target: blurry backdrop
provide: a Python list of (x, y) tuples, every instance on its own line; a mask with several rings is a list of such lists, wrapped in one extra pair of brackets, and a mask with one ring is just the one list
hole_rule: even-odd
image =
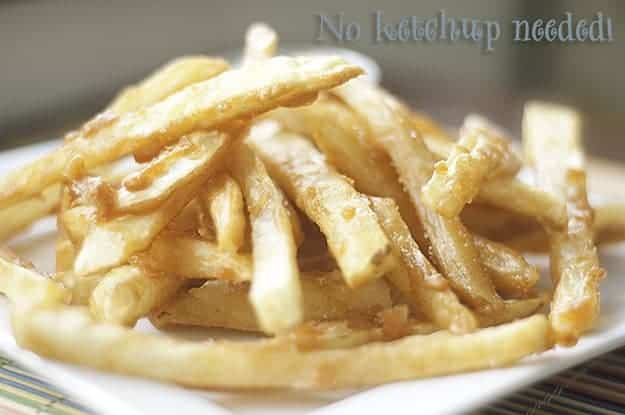
[[(438, 120), (457, 124), (468, 111), (481, 112), (518, 134), (522, 102), (529, 98), (549, 99), (578, 106), (586, 115), (587, 145), (594, 154), (625, 160), (624, 126), (625, 120), (625, 1), (540, 1), (485, 0), (475, 1), (430, 0), (340, 1), (336, 0), (298, 1), (147, 1), (5, 1), (0, 1), (0, 150), (56, 137), (103, 107), (120, 87), (143, 77), (146, 73), (174, 56), (192, 53), (216, 54), (241, 47), (245, 29), (252, 21), (265, 21), (277, 29), (283, 42), (302, 44), (349, 47), (371, 56), (381, 65), (384, 85), (416, 106), (431, 112)], [(502, 36), (495, 44), (495, 51), (487, 55), (476, 45), (461, 42), (456, 44), (440, 43), (375, 44), (369, 35), (372, 30), (371, 12), (382, 10), (389, 22), (405, 15), (432, 16), (443, 8), (449, 16), (497, 20), (502, 24)], [(613, 24), (614, 42), (601, 44), (512, 44), (511, 23), (512, 18), (561, 17), (565, 11), (572, 11), (577, 18), (591, 18), (598, 10), (611, 17)], [(324, 41), (316, 41), (319, 12), (333, 17), (341, 11), (346, 20), (358, 21), (366, 32), (359, 41), (347, 44), (333, 43), (327, 35)]]

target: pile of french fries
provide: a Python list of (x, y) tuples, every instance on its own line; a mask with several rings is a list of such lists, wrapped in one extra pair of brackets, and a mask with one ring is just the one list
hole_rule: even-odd
[[(594, 325), (599, 315), (599, 282), (604, 276), (595, 245), (603, 231), (613, 240), (623, 237), (623, 205), (609, 204), (595, 216), (588, 202), (579, 115), (569, 108), (534, 102), (526, 105), (523, 123), (523, 154), (491, 121), (476, 115), (467, 116), (455, 139), (427, 116), (413, 111), (390, 94), (360, 78), (361, 69), (337, 57), (274, 57), (278, 38), (271, 28), (257, 23), (248, 30), (241, 68), (233, 69), (222, 59), (197, 56), (174, 60), (137, 85), (124, 89), (108, 108), (74, 132), (56, 150), (0, 179), (0, 235), (6, 239), (50, 212), (57, 216), (56, 273), (46, 277), (5, 249), (0, 256), (0, 290), (11, 300), (13, 333), (20, 346), (52, 359), (202, 388), (256, 388), (263, 387), (344, 388), (508, 365), (526, 356), (560, 345), (572, 345)], [(261, 340), (196, 342), (132, 330), (139, 319), (146, 318), (163, 331), (180, 326), (234, 329), (262, 334)], [(538, 290), (539, 271), (525, 260), (520, 250), (546, 250), (551, 258), (552, 290)], [(535, 184), (520, 180), (520, 173), (534, 172)]]

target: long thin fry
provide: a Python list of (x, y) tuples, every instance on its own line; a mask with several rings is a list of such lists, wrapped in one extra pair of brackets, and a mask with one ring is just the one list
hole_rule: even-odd
[(466, 302), (479, 309), (501, 309), (502, 303), (479, 260), (479, 254), (472, 240), (472, 236), (464, 227), (458, 218), (444, 218), (422, 203), (421, 188), (431, 176), (433, 158), (416, 131), (410, 130), (396, 108), (397, 104), (389, 101), (388, 97), (363, 81), (353, 81), (335, 89), (336, 93), (367, 121), (371, 129), (372, 135), (378, 145), (386, 150), (398, 172), (401, 182), (408, 192), (423, 224), (437, 262), (459, 296)]
[(408, 225), (413, 236), (421, 246), (426, 246), (422, 228), (408, 195), (404, 192), (387, 155), (370, 144), (368, 129), (349, 108), (337, 101), (328, 98), (319, 100), (312, 105), (289, 109), (276, 109), (267, 116), (276, 120), (287, 130), (294, 132), (312, 140), (324, 154), (330, 164), (343, 174), (354, 180), (354, 187), (359, 191), (369, 195), (392, 198), (398, 205), (402, 216)]
[(361, 69), (336, 57), (318, 57), (296, 58), (279, 57), (238, 70), (231, 70), (209, 80), (192, 85), (147, 108), (119, 116), (110, 111), (104, 113), (85, 125), (76, 138), (49, 154), (11, 173), (0, 180), (0, 208), (40, 193), (46, 187), (63, 179), (63, 173), (72, 159), (79, 156), (87, 169), (119, 158), (145, 146), (163, 146), (176, 141), (181, 137), (198, 129), (214, 129), (232, 120), (246, 118), (281, 106), (301, 103), (304, 98), (309, 98), (321, 90), (333, 87), (361, 73)]
[(151, 105), (192, 84), (210, 79), (228, 69), (228, 63), (222, 59), (203, 56), (183, 56), (175, 59), (159, 68), (155, 72), (139, 83), (125, 88), (117, 95), (107, 108), (115, 113), (120, 114), (139, 110), (147, 105)]
[(504, 178), (494, 179), (484, 184), (476, 198), (476, 201), (489, 205), (498, 207), (527, 217), (534, 218), (540, 222), (554, 228), (564, 228), (566, 225), (566, 206), (561, 200), (546, 192), (528, 185), (516, 179)]
[(280, 332), (299, 324), (302, 320), (301, 290), (299, 280), (299, 272), (296, 259), (296, 247), (290, 215), (285, 205), (285, 197), (268, 175), (262, 163), (244, 143), (239, 146), (231, 168), (232, 173), (242, 189), (250, 217), (252, 236), (254, 270), (250, 299), (255, 308), (261, 327), (268, 332)]
[(70, 270), (67, 271), (57, 272), (52, 276), (53, 280), (62, 284), (71, 294), (71, 305), (82, 305), (80, 306), (88, 305), (92, 292), (101, 280), (104, 274), (100, 273), (91, 274), (87, 276), (78, 277)]
[(4, 248), (0, 248), (0, 292), (7, 296), (14, 306), (27, 308), (34, 307), (45, 307), (67, 303), (70, 299), (71, 295), (62, 285), (49, 278), (43, 276), (35, 270), (32, 264), (23, 262), (14, 254), (10, 251)]
[[(387, 341), (396, 340), (396, 338), (389, 338), (385, 332), (384, 327), (371, 327), (363, 328), (350, 326), (350, 320), (345, 321), (313, 322), (306, 322), (299, 326), (289, 335), (296, 344), (299, 350), (338, 349), (351, 348), (373, 342)], [(430, 334), (436, 331), (436, 326), (430, 323), (411, 322), (407, 324), (405, 335), (426, 334)]]
[(411, 336), (387, 343), (373, 343), (350, 349), (300, 352), (296, 344), (285, 339), (244, 342), (215, 341), (198, 343), (171, 339), (129, 330), (120, 326), (103, 323), (94, 323), (86, 311), (79, 308), (60, 308), (55, 310), (36, 310), (28, 315), (16, 313), (13, 317), (14, 331), (18, 344), (49, 358), (116, 372), (198, 387), (247, 388), (287, 387), (306, 388), (340, 388), (378, 384), (393, 381), (426, 377), (508, 365), (524, 357), (547, 349), (551, 346), (548, 339), (549, 325), (544, 316), (535, 316), (512, 323), (460, 336), (442, 332), (424, 336)]
[(164, 232), (155, 239), (147, 251), (132, 258), (132, 262), (156, 272), (175, 275), (181, 278), (204, 279), (222, 279), (237, 282), (252, 280), (252, 262), (249, 255), (232, 253), (224, 251), (211, 242), (190, 237), (177, 235)]
[[(477, 196), (476, 200), (536, 219), (555, 227), (564, 227), (566, 223), (566, 210), (564, 204), (556, 198), (552, 197), (547, 193), (526, 185), (515, 177), (497, 177), (483, 184)], [(447, 159), (453, 151), (455, 144), (448, 134), (432, 119), (421, 113), (410, 112), (410, 122), (422, 135), (425, 143), (430, 151), (439, 159)]]
[(151, 275), (141, 268), (134, 266), (121, 266), (110, 271), (104, 276), (95, 288), (91, 296), (89, 307), (92, 315), (98, 320), (129, 326), (133, 326), (138, 319), (148, 314), (151, 310), (165, 302), (182, 286), (183, 280), (179, 278), (161, 274)]
[(206, 134), (192, 134), (182, 138), (175, 144), (165, 149), (154, 159), (137, 171), (129, 175), (122, 181), (122, 185), (114, 193), (111, 210), (111, 214), (134, 213), (139, 213), (156, 208), (175, 191), (205, 174), (207, 167), (214, 162), (214, 152), (217, 144), (214, 139)]
[(61, 195), (61, 187), (57, 184), (46, 188), (41, 194), (0, 210), (0, 240), (6, 240), (21, 230), (27, 227), (39, 219), (55, 211), (58, 207)]
[[(166, 327), (172, 325), (186, 325), (225, 328), (250, 331), (262, 331), (255, 314), (255, 309), (249, 298), (249, 284), (231, 283), (227, 281), (216, 280), (205, 282), (203, 286), (180, 293), (153, 313), (150, 320), (159, 327)], [(356, 289), (352, 289), (346, 286), (338, 272), (325, 274), (303, 274), (301, 279), (302, 293), (302, 321), (318, 320), (316, 321), (351, 318), (368, 321), (373, 319), (378, 311), (392, 306), (388, 287), (383, 280), (377, 280)]]
[(457, 297), (448, 285), (448, 281), (441, 275), (421, 252), (418, 246), (411, 236), (409, 230), (400, 215), (396, 205), (392, 199), (371, 198), (372, 206), (380, 223), (391, 243), (392, 249), (400, 264), (387, 275), (392, 283), (410, 299), (421, 312), (439, 326), (448, 329), (452, 332), (461, 333), (471, 332), (477, 328), (477, 322), (470, 310), (460, 303)]
[(541, 187), (566, 203), (568, 222), (566, 231), (550, 231), (550, 242), (551, 271), (555, 289), (549, 317), (558, 343), (565, 345), (575, 344), (580, 335), (594, 326), (599, 313), (599, 281), (605, 274), (605, 270), (600, 267), (594, 242), (593, 213), (588, 203), (586, 191), (586, 176), (584, 170), (584, 159), (580, 136), (581, 130), (580, 115), (569, 108), (539, 103), (526, 104), (523, 122), (523, 139), (527, 158), (534, 166), (538, 183)]
[(473, 118), (469, 118), (462, 127), (460, 139), (446, 160), (435, 163), (433, 175), (423, 188), (423, 196), (424, 202), (441, 214), (448, 217), (457, 216), (465, 205), (471, 202), (478, 193), (484, 181), (491, 177), (495, 177), (503, 173), (514, 174), (520, 165), (520, 161), (516, 159), (510, 147), (510, 143), (501, 138), (496, 136)]
[(240, 188), (236, 181), (226, 174), (222, 174), (207, 182), (205, 191), (199, 199), (205, 215), (210, 216), (216, 237), (217, 243), (221, 249), (231, 252), (237, 252), (241, 247), (245, 240), (245, 230), (246, 224), (245, 207), (242, 193)]
[(340, 175), (326, 162), (322, 154), (303, 137), (292, 134), (255, 132), (259, 128), (253, 130), (248, 139), (265, 164), (272, 175), (295, 202), (320, 228), (326, 237), (329, 247), (342, 271), (348, 285), (355, 286), (381, 276), (394, 265), (387, 239), (369, 206), (368, 200), (354, 189), (346, 178)]
[(505, 300), (503, 309), (501, 312), (488, 314), (478, 314), (477, 316), (481, 327), (488, 327), (508, 323), (518, 319), (525, 318), (533, 314), (546, 304), (547, 300), (541, 296), (533, 298)]
[(514, 297), (525, 297), (538, 281), (540, 277), (537, 268), (531, 265), (518, 253), (502, 244), (494, 242), (478, 236), (474, 236), (474, 243), (479, 249), (480, 255), (480, 259), (484, 265), (489, 271), (494, 285), (498, 293), (507, 298)]
[[(129, 214), (115, 218), (107, 222), (99, 223), (92, 227), (83, 242), (74, 264), (74, 272), (79, 275), (84, 275), (123, 264), (133, 254), (146, 248), (154, 238), (167, 224), (196, 194), (208, 177), (222, 167), (227, 151), (230, 147), (232, 140), (228, 139), (225, 134), (199, 132), (194, 134), (204, 135), (204, 139), (213, 143), (212, 150), (212, 163), (206, 165), (201, 175), (195, 178), (193, 182), (175, 191), (157, 210), (144, 214)], [(103, 251), (103, 246), (108, 248)]]
[(244, 66), (256, 63), (273, 57), (278, 47), (278, 35), (272, 28), (263, 23), (253, 23), (247, 30), (245, 38), (245, 47), (243, 61)]

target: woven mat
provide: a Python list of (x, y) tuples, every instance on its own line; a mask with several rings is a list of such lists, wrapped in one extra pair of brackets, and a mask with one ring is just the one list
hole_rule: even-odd
[[(475, 412), (473, 415), (546, 415), (556, 414), (569, 415), (617, 415), (625, 413), (625, 347), (555, 376)], [(66, 397), (54, 387), (37, 376), (17, 366), (7, 359), (0, 357), (0, 415), (96, 415), (74, 401)]]

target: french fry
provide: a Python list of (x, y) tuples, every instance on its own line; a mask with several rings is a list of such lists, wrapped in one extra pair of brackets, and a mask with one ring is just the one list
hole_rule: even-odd
[(27, 227), (39, 219), (53, 213), (58, 207), (61, 195), (61, 189), (60, 185), (56, 184), (45, 189), (41, 194), (4, 208), (0, 210), (0, 240), (6, 240), (21, 230)]
[(245, 46), (243, 58), (243, 66), (248, 66), (257, 62), (272, 58), (274, 56), (278, 46), (278, 35), (272, 28), (263, 23), (253, 23), (247, 30), (245, 38)]
[[(252, 23), (246, 32), (245, 41), (245, 45), (243, 57), (243, 66), (250, 66), (267, 60), (273, 58), (277, 50), (278, 44), (278, 35), (271, 27), (263, 23)], [(287, 208), (293, 231), (295, 241), (298, 246), (302, 243), (304, 237), (298, 216), (294, 208), (288, 200), (285, 200), (285, 205)]]
[(355, 80), (333, 90), (368, 123), (373, 137), (378, 145), (386, 150), (399, 174), (400, 181), (407, 190), (423, 224), (437, 262), (459, 296), (463, 300), (477, 309), (485, 310), (489, 309), (496, 310), (502, 307), (502, 303), (479, 260), (479, 254), (473, 242), (472, 237), (457, 217), (446, 218), (438, 214), (423, 203), (420, 189), (428, 180), (432, 171), (433, 157), (416, 132), (410, 129), (395, 102), (391, 102), (388, 96), (379, 92), (372, 86), (362, 81)]
[(148, 250), (131, 258), (131, 262), (154, 272), (176, 275), (181, 278), (204, 279), (222, 279), (235, 282), (248, 281), (252, 280), (252, 262), (249, 255), (232, 253), (221, 250), (212, 242), (191, 237), (178, 235), (167, 232), (163, 232), (153, 241)]
[(229, 66), (227, 62), (222, 59), (203, 56), (185, 56), (173, 60), (159, 68), (155, 72), (139, 83), (125, 88), (117, 95), (107, 108), (115, 113), (120, 114), (136, 111), (148, 105), (155, 103), (192, 84), (210, 79), (227, 70)]
[(625, 202), (621, 203), (608, 203), (602, 206), (595, 207), (595, 219), (596, 241), (599, 244), (614, 242), (625, 240)]
[(275, 333), (291, 328), (302, 321), (302, 297), (296, 258), (296, 247), (290, 213), (285, 206), (286, 199), (267, 173), (262, 163), (244, 142), (237, 150), (231, 169), (233, 175), (238, 182), (243, 192), (250, 217), (250, 225), (252, 233), (253, 261), (254, 270), (250, 295), (250, 300), (253, 305), (260, 324), (264, 331)]
[(279, 57), (238, 70), (232, 70), (203, 82), (194, 84), (146, 108), (122, 115), (117, 115), (111, 111), (105, 112), (85, 125), (75, 138), (51, 153), (14, 171), (0, 180), (0, 207), (4, 207), (40, 193), (46, 187), (62, 180), (65, 169), (72, 159), (79, 155), (87, 169), (118, 159), (147, 145), (151, 148), (165, 146), (198, 129), (214, 129), (236, 119), (243, 119), (275, 108), (281, 105), (294, 105), (308, 100), (321, 90), (336, 86), (361, 73), (361, 69), (336, 57), (318, 57), (296, 58)]
[(501, 128), (483, 116), (478, 114), (470, 114), (465, 117), (463, 124), (462, 129), (467, 130), (480, 131), (488, 137), (492, 144), (494, 144), (501, 156), (501, 158), (497, 166), (488, 176), (490, 178), (507, 176), (512, 177), (519, 172), (523, 165), (522, 161), (521, 152), (512, 140)]
[(203, 193), (199, 198), (204, 214), (211, 218), (215, 233), (218, 246), (222, 249), (231, 252), (237, 252), (241, 247), (245, 240), (245, 229), (246, 225), (245, 208), (242, 192), (236, 181), (226, 174), (222, 174), (209, 180)]
[(392, 199), (370, 198), (372, 206), (380, 224), (391, 242), (391, 247), (399, 265), (388, 274), (388, 278), (423, 314), (440, 327), (456, 333), (466, 333), (477, 329), (477, 322), (471, 311), (461, 304), (457, 297), (449, 286), (448, 281), (441, 275), (421, 252), (418, 246), (411, 236), (409, 230), (403, 221), (396, 205)]
[[(373, 342), (387, 341), (396, 340), (396, 338), (389, 338), (382, 327), (352, 327), (349, 320), (345, 321), (336, 321), (320, 322), (314, 321), (304, 323), (296, 328), (293, 332), (289, 333), (290, 338), (296, 344), (298, 349), (305, 351), (323, 349), (338, 349), (351, 348)], [(426, 334), (430, 334), (436, 331), (436, 326), (430, 323), (412, 322), (406, 324), (405, 335)]]
[[(77, 255), (74, 265), (74, 272), (79, 275), (85, 275), (123, 264), (133, 254), (146, 248), (154, 238), (184, 207), (196, 194), (208, 177), (222, 167), (225, 160), (226, 153), (231, 144), (232, 140), (227, 138), (225, 134), (198, 132), (193, 134), (203, 135), (205, 140), (212, 142), (211, 162), (206, 165), (202, 173), (190, 183), (171, 194), (167, 200), (155, 210), (145, 214), (129, 214), (117, 217), (109, 221), (95, 224), (88, 232)], [(100, 246), (105, 246), (109, 248), (103, 251)]]
[(504, 241), (514, 236), (522, 234), (535, 229), (541, 229), (542, 227), (535, 219), (513, 213), (500, 208), (478, 202), (469, 205), (461, 212), (460, 216), (466, 227), (475, 233), (495, 241)]
[(207, 168), (214, 162), (214, 154), (217, 146), (223, 145), (212, 136), (205, 133), (195, 133), (182, 138), (174, 145), (165, 149), (154, 159), (137, 171), (127, 176), (123, 181), (119, 189), (115, 192), (111, 214), (138, 213), (156, 208), (177, 189), (187, 185), (199, 177), (205, 177)]
[[(187, 325), (209, 327), (218, 327), (248, 331), (263, 331), (255, 315), (255, 308), (249, 298), (249, 284), (215, 280), (208, 280), (200, 287), (181, 292), (168, 302), (151, 314), (151, 320), (157, 327), (166, 327), (174, 325)], [(303, 274), (301, 279), (302, 293), (302, 321), (354, 318), (361, 320), (372, 320), (378, 311), (391, 306), (391, 300), (388, 287), (383, 280), (377, 280), (355, 289), (351, 289), (344, 284), (338, 272), (323, 274)]]
[(566, 206), (561, 200), (546, 192), (532, 187), (516, 179), (505, 178), (489, 180), (481, 189), (475, 201), (489, 205), (498, 207), (527, 217), (534, 218), (539, 222), (554, 228), (562, 228), (566, 227)]
[(71, 305), (79, 305), (81, 306), (88, 305), (92, 292), (101, 280), (104, 274), (105, 273), (97, 273), (86, 276), (78, 277), (71, 270), (58, 272), (52, 275), (53, 280), (62, 284), (71, 294)]
[(0, 248), (0, 292), (7, 296), (14, 306), (19, 308), (46, 307), (62, 304), (69, 302), (71, 295), (62, 285), (38, 273), (31, 264), (23, 261), (6, 248)]
[(206, 239), (215, 239), (207, 237), (209, 236), (213, 237), (212, 232), (212, 228), (208, 229), (206, 224), (202, 219), (203, 212), (197, 197), (189, 202), (167, 225), (164, 230), (182, 235), (201, 235), (203, 232)]
[(502, 244), (494, 242), (478, 236), (474, 236), (474, 242), (479, 250), (481, 262), (490, 273), (494, 285), (498, 293), (503, 296), (509, 298), (525, 297), (538, 281), (540, 277), (538, 270), (533, 266), (527, 263), (523, 256)]
[(356, 191), (348, 180), (333, 169), (325, 160), (322, 154), (306, 139), (294, 134), (265, 131), (258, 127), (253, 129), (247, 139), (264, 163), (271, 174), (300, 209), (319, 226), (327, 240), (329, 248), (343, 274), (348, 285), (354, 287), (381, 276), (394, 265), (387, 238), (377, 222), (366, 197)]
[(420, 133), (427, 147), (437, 160), (442, 160), (447, 159), (451, 153), (454, 147), (454, 142), (448, 132), (440, 125), (428, 115), (422, 112), (415, 111), (411, 111), (409, 120), (412, 124)]
[(390, 163), (386, 154), (371, 145), (368, 136), (369, 132), (367, 128), (349, 108), (333, 99), (326, 98), (319, 100), (313, 105), (290, 109), (277, 109), (267, 114), (268, 117), (278, 121), (286, 130), (294, 132), (314, 141), (317, 147), (323, 152), (329, 163), (341, 173), (354, 180), (354, 186), (358, 191), (369, 195), (392, 198), (398, 204), (401, 214), (420, 246), (426, 246), (422, 228), (410, 199), (403, 189), (397, 178), (397, 174)]
[(92, 315), (98, 320), (133, 327), (138, 319), (146, 315), (153, 309), (172, 297), (183, 284), (183, 279), (162, 274), (151, 275), (142, 268), (134, 266), (122, 266), (113, 269), (103, 276), (95, 288), (90, 298), (89, 308)]
[(481, 327), (490, 327), (512, 322), (512, 321), (530, 316), (538, 311), (546, 304), (548, 300), (541, 296), (533, 298), (504, 300), (504, 307), (501, 312), (489, 314), (478, 314), (477, 317)]
[[(555, 227), (564, 227), (566, 223), (566, 210), (563, 203), (547, 193), (527, 185), (513, 177), (497, 177), (484, 183), (477, 195), (475, 200), (532, 218)], [(425, 143), (429, 150), (434, 154), (436, 159), (447, 159), (455, 147), (455, 143), (445, 131), (433, 120), (424, 114), (420, 113), (410, 112), (409, 120), (416, 129), (421, 132)], [(475, 126), (477, 119), (473, 117), (468, 120)], [(476, 123), (484, 125), (484, 120), (480, 120)]]
[(444, 332), (423, 336), (409, 336), (389, 343), (373, 343), (345, 350), (299, 351), (296, 344), (284, 338), (250, 342), (224, 341), (197, 343), (177, 340), (135, 331), (108, 323), (95, 323), (84, 308), (67, 308), (34, 310), (32, 314), (17, 313), (13, 315), (14, 334), (19, 345), (43, 356), (71, 363), (195, 387), (246, 388), (288, 387), (305, 388), (342, 388), (377, 384), (394, 381), (434, 376), (509, 365), (524, 357), (550, 348), (548, 323), (544, 316), (535, 316), (500, 326), (481, 330), (471, 334), (457, 336)]
[(447, 159), (436, 163), (432, 176), (422, 189), (424, 202), (430, 207), (442, 215), (449, 217), (457, 216), (466, 204), (470, 203), (478, 193), (484, 181), (502, 174), (506, 175), (515, 174), (520, 166), (520, 162), (514, 154), (509, 143), (494, 134), (485, 127), (483, 122), (478, 119), (468, 117), (461, 130), (460, 138)]
[(564, 345), (574, 345), (582, 333), (591, 329), (595, 323), (600, 309), (598, 285), (606, 271), (600, 267), (594, 242), (593, 213), (588, 203), (585, 184), (584, 159), (580, 136), (581, 128), (580, 116), (574, 111), (565, 107), (534, 102), (526, 105), (523, 120), (523, 139), (527, 159), (533, 164), (539, 186), (567, 204), (567, 212), (568, 222), (566, 231), (549, 231), (550, 247), (551, 273), (555, 288), (549, 317), (558, 343)]

